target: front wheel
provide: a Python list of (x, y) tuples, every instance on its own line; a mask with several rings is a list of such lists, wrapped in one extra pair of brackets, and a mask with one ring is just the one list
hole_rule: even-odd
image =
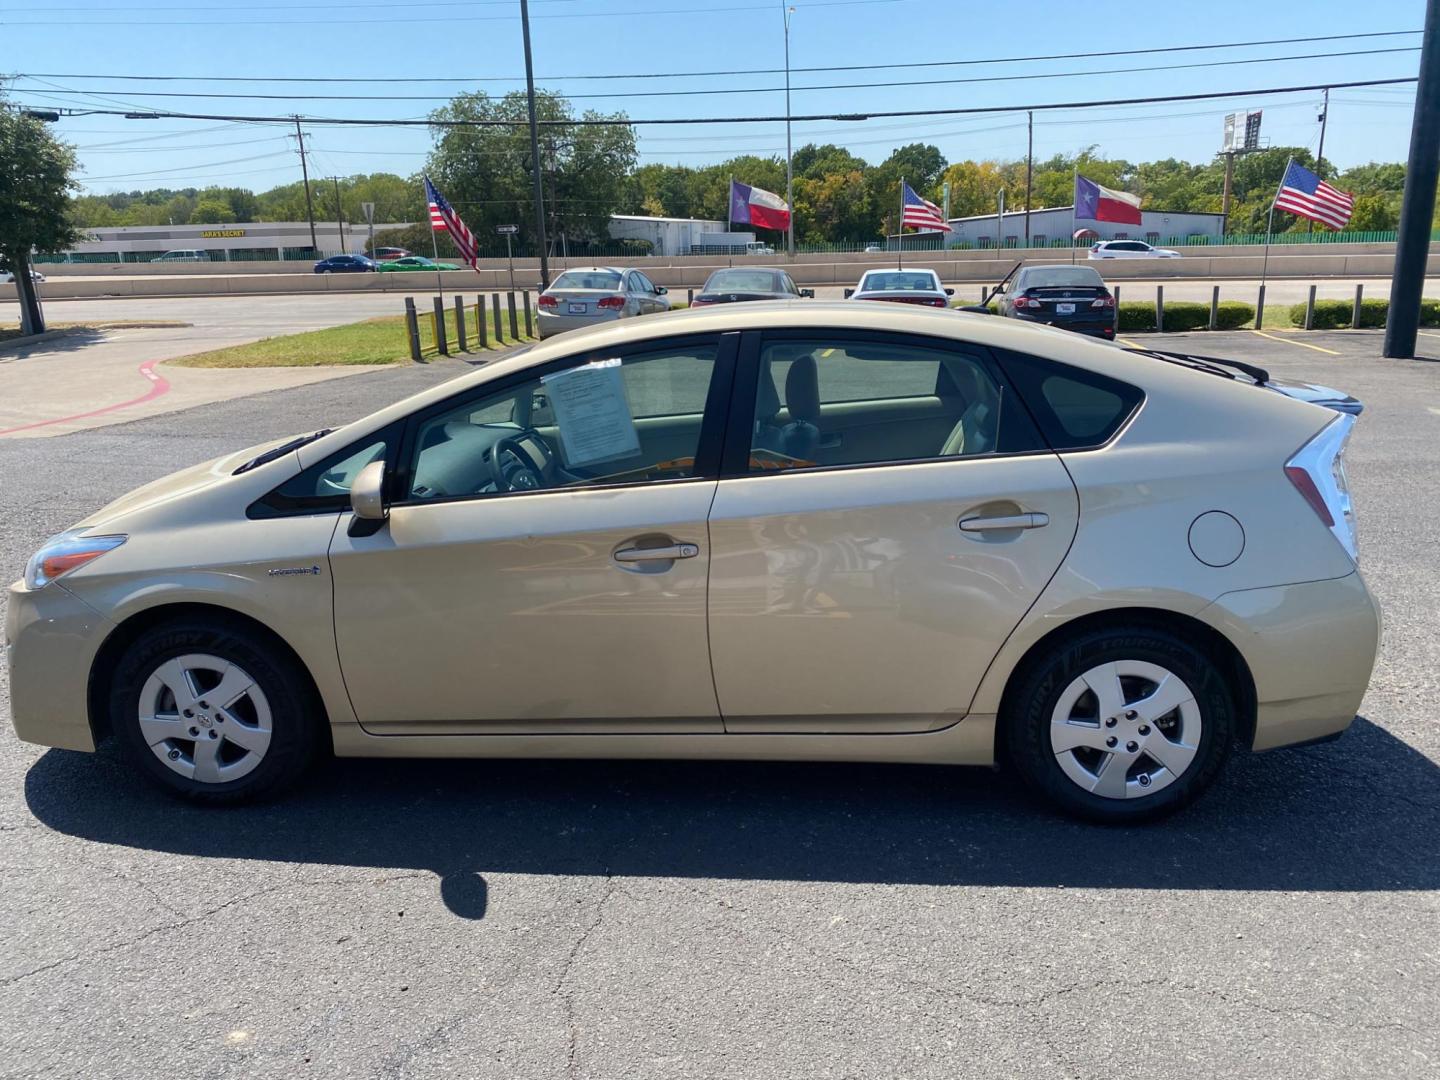
[(1139, 626), (1095, 631), (1070, 639), (1028, 665), (1007, 697), (1002, 723), (1011, 760), (1031, 787), (1065, 812), (1099, 822), (1124, 823), (1156, 818), (1174, 812), (1195, 799), (1214, 781), (1229, 753), (1235, 730), (1235, 695), (1219, 665), (1204, 649), (1165, 628)]
[(143, 632), (123, 654), (111, 680), (110, 723), (129, 760), (144, 774), (171, 792), (203, 802), (240, 802), (276, 791), (300, 777), (322, 745), (323, 715), (309, 684), (294, 659), (248, 627), (221, 620), (196, 619), (166, 623)]

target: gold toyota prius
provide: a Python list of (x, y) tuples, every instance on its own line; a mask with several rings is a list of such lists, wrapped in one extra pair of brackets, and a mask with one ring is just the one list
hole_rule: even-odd
[(195, 466), (128, 494), (46, 543), (10, 590), (6, 631), (15, 731), (28, 741), (87, 752), (112, 737), (137, 769), (176, 793), (218, 803), (251, 798), (297, 780), (318, 755), (859, 760), (988, 765), (1003, 757), (1034, 790), (1067, 812), (1107, 822), (1146, 819), (1183, 807), (1213, 782), (1234, 747), (1262, 750), (1337, 737), (1351, 724), (1375, 664), (1380, 614), (1362, 579), (1342, 456), (1355, 416), (1297, 399), (1256, 367), (1180, 354), (1133, 350), (1015, 321), (898, 305), (780, 302), (733, 305), (585, 330), (491, 364), (357, 421)]

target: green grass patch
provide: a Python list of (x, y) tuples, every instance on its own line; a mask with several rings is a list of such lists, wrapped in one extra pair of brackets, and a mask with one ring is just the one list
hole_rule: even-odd
[[(203, 368), (301, 367), (320, 366), (379, 366), (411, 362), (404, 316), (388, 316), (325, 329), (276, 337), (168, 361), (179, 366)], [(426, 358), (438, 355), (433, 311), (419, 313), (421, 353)], [(446, 310), (446, 337), (452, 355), (459, 352), (454, 308)], [(480, 352), (475, 320), (475, 307), (467, 307), (468, 352)], [(496, 349), (492, 315), (487, 320), (487, 348)], [(516, 344), (510, 337), (507, 313), (502, 321), (507, 345)], [(523, 313), (519, 323), (523, 339)]]

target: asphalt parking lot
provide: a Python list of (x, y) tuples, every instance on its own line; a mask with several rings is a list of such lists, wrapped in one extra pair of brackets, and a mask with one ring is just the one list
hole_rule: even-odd
[[(1322, 746), (1234, 758), (1216, 788), (1194, 808), (1156, 827), (1099, 829), (1057, 818), (1023, 795), (1005, 772), (918, 767), (698, 763), (332, 762), (295, 796), (259, 807), (213, 811), (176, 803), (133, 778), (110, 751), (94, 756), (29, 747), (0, 725), (0, 925), (0, 1076), (657, 1078), (1420, 1077), (1440, 1070), (1440, 560), (1440, 362), (1382, 361), (1379, 333), (1245, 334), (1166, 335), (1161, 346), (1234, 357), (1350, 391), (1367, 404), (1349, 455), (1365, 572), (1387, 615), (1381, 659), (1360, 717), (1345, 739)], [(271, 437), (351, 418), (464, 368), (439, 364), (374, 372), (51, 438), (0, 441), (0, 578), (13, 581), (33, 547), (112, 497), (176, 468)], [(1421, 349), (1440, 359), (1440, 337), (1429, 331)], [(0, 716), (8, 716), (8, 689), (0, 673)]]

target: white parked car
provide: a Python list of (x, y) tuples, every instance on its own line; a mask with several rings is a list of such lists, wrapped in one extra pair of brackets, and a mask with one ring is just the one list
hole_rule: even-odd
[[(15, 282), (15, 276), (13, 272), (9, 271), (0, 271), (0, 283), (11, 284)], [(46, 280), (44, 275), (32, 268), (30, 271), (30, 275), (32, 282), (41, 283)]]
[(1088, 254), (1088, 259), (1137, 258), (1180, 258), (1182, 254), (1173, 250), (1154, 247), (1144, 241), (1134, 240), (1111, 240), (1098, 242), (1092, 245)]

